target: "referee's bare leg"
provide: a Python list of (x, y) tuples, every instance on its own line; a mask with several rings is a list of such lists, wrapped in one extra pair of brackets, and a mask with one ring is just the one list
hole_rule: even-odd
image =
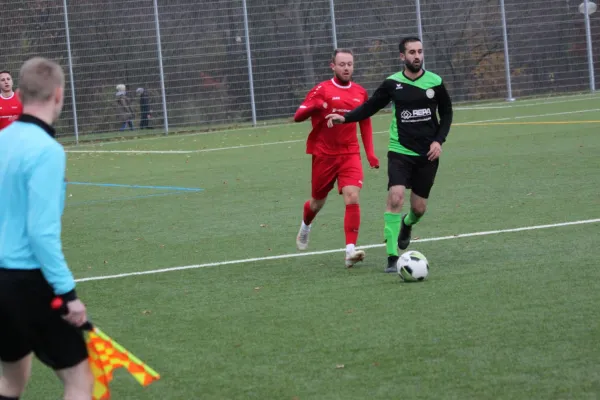
[(31, 373), (32, 358), (32, 354), (30, 354), (18, 361), (9, 363), (5, 362), (0, 362), (2, 373), (0, 380), (0, 400), (17, 400), (24, 390)]
[[(31, 354), (16, 362), (11, 363), (1, 362), (2, 376), (0, 376), (0, 400), (17, 400), (24, 391), (27, 383), (31, 374), (32, 354)], [(94, 379), (91, 373), (88, 360), (87, 359), (73, 367), (55, 371), (57, 375), (64, 384), (64, 400), (90, 400), (92, 395), (93, 389)]]
[(76, 366), (69, 368), (55, 371), (57, 375), (64, 384), (64, 400), (90, 400), (93, 390), (94, 379), (90, 369), (88, 360), (87, 359), (76, 365)]

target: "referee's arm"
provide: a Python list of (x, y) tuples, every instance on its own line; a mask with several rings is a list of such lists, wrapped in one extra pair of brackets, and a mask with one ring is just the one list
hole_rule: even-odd
[(61, 220), (64, 196), (66, 157), (60, 144), (48, 147), (36, 158), (28, 174), (28, 184), (27, 229), (30, 245), (35, 256), (41, 265), (41, 270), (45, 278), (53, 288), (56, 295), (60, 295), (66, 302), (76, 299), (74, 278), (66, 263), (62, 250), (61, 239)]
[(434, 89), (438, 100), (438, 113), (440, 117), (440, 123), (438, 131), (436, 136), (434, 140), (435, 141), (441, 144), (445, 143), (446, 138), (449, 133), (453, 118), (453, 112), (452, 103), (449, 95), (442, 81), (442, 83)]

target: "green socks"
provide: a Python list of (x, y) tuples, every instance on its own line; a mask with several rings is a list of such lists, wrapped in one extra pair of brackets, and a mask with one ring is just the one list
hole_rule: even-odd
[(386, 247), (388, 256), (398, 256), (398, 239), (400, 231), (401, 219), (401, 213), (384, 212), (384, 217), (385, 224), (384, 231), (384, 237), (386, 241)]
[(422, 216), (417, 216), (411, 209), (404, 219), (404, 224), (410, 226), (415, 224), (418, 223)]

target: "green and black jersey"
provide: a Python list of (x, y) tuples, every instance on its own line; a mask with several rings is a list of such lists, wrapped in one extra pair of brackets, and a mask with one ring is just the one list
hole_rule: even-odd
[(414, 80), (409, 79), (403, 72), (399, 72), (389, 77), (383, 82), (370, 99), (354, 110), (344, 115), (346, 123), (356, 122), (370, 117), (383, 108), (391, 101), (393, 102), (393, 117), (390, 127), (390, 134), (389, 151), (392, 152), (415, 156), (427, 154), (433, 141), (444, 143), (449, 132), (453, 116), (451, 100), (440, 76), (425, 70), (422, 75)]

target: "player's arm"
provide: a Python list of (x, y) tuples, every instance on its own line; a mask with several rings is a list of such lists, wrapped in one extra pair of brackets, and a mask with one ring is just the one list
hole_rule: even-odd
[(362, 120), (359, 123), (361, 133), (361, 137), (367, 158), (368, 161), (371, 168), (379, 168), (379, 161), (375, 154), (373, 142), (373, 131), (370, 117), (366, 119)]
[[(361, 137), (365, 151), (369, 164), (373, 168), (379, 168), (379, 161), (375, 154), (373, 142), (373, 131), (371, 118), (367, 118), (359, 122)], [(364, 94), (364, 98), (368, 100), (368, 95), (365, 90)]]
[(390, 85), (392, 81), (386, 79), (374, 93), (373, 96), (360, 106), (349, 112), (344, 114), (344, 123), (348, 123), (361, 121), (371, 117), (388, 104), (391, 99)]
[(453, 118), (453, 112), (452, 103), (449, 95), (442, 81), (440, 85), (434, 88), (436, 96), (438, 100), (438, 113), (440, 117), (440, 123), (436, 137), (434, 140), (442, 145), (445, 142), (446, 138), (449, 133)]
[(311, 117), (314, 112), (320, 109), (323, 109), (326, 105), (324, 95), (324, 88), (320, 85), (316, 85), (307, 95), (303, 103), (299, 107), (296, 112), (294, 116), (294, 122), (301, 122)]
[(75, 281), (67, 265), (63, 254), (61, 242), (61, 226), (62, 206), (64, 191), (66, 158), (63, 149), (59, 146), (49, 146), (36, 159), (28, 172), (28, 202), (27, 231), (31, 247), (35, 256), (40, 263), (42, 273), (53, 289), (55, 294), (63, 297), (66, 302), (76, 299)]

